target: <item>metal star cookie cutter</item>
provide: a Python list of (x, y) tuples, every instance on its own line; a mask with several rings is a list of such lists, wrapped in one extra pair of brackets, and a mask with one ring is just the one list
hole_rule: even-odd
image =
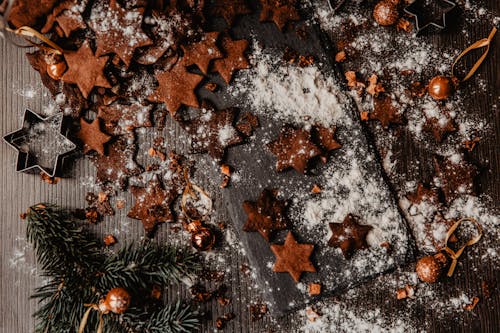
[(75, 150), (77, 146), (66, 137), (67, 129), (64, 123), (64, 118), (62, 112), (45, 118), (26, 108), (23, 118), (23, 124), (21, 128), (4, 136), (3, 140), (18, 152), (16, 164), (16, 172), (35, 172), (39, 170), (51, 177), (56, 176), (63, 161), (67, 154)]
[(453, 10), (457, 4), (449, 0), (416, 0), (404, 9), (405, 13), (415, 17), (416, 33), (418, 35), (422, 31), (432, 26), (436, 27), (437, 29), (441, 30), (446, 28), (446, 20), (447, 14)]

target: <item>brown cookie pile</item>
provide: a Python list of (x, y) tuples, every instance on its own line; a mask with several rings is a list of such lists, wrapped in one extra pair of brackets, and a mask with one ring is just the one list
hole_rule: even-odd
[[(73, 134), (96, 167), (96, 180), (103, 187), (110, 186), (124, 191), (129, 187), (129, 178), (160, 167), (158, 165), (142, 167), (134, 160), (137, 154), (137, 130), (143, 127), (162, 127), (165, 121), (161, 118), (169, 115), (182, 126), (191, 140), (192, 152), (208, 154), (221, 164), (227, 148), (243, 142), (258, 125), (257, 117), (245, 112), (240, 118), (237, 108), (218, 110), (207, 101), (200, 101), (198, 90), (211, 82), (206, 73), (217, 73), (229, 85), (235, 72), (250, 67), (246, 54), (249, 46), (248, 40), (235, 40), (228, 31), (222, 32), (208, 30), (205, 15), (221, 16), (230, 25), (240, 16), (252, 12), (244, 1), (217, 1), (207, 7), (204, 1), (94, 0), (41, 1), (17, 0), (8, 19), (12, 27), (28, 26), (45, 34), (63, 49), (62, 55), (50, 48), (42, 48), (27, 55), (32, 67), (39, 72), (44, 83), (63, 112), (74, 119)], [(172, 220), (169, 208), (161, 212), (154, 207), (164, 206), (168, 208), (182, 190), (163, 190), (173, 187), (169, 180), (159, 179), (144, 187), (130, 187), (137, 203), (128, 215), (142, 221), (147, 232), (151, 234), (157, 223)], [(157, 157), (166, 154), (155, 150)]]

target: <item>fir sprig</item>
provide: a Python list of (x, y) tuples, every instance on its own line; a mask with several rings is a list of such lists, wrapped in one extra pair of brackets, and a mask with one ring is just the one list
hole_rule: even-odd
[(161, 246), (149, 241), (141, 245), (133, 244), (124, 247), (115, 254), (106, 258), (102, 275), (99, 277), (98, 286), (103, 289), (111, 289), (118, 281), (122, 287), (129, 288), (145, 287), (152, 284), (163, 285), (175, 282), (180, 282), (182, 278), (190, 275), (199, 270), (200, 266), (196, 256), (192, 252), (184, 251), (172, 246)]
[(181, 302), (176, 302), (178, 303), (169, 305), (151, 316), (149, 321), (144, 328), (144, 332), (151, 333), (174, 333), (183, 332), (188, 333), (195, 329), (198, 325), (198, 320), (186, 306), (183, 306)]
[(28, 224), (27, 227), (27, 239), (33, 244), (38, 262), (44, 272), (50, 275), (65, 271), (65, 275), (69, 273), (68, 270), (82, 270), (90, 268), (96, 262), (102, 261), (100, 250), (99, 242), (93, 238), (87, 233), (82, 232), (82, 228), (75, 222), (67, 212), (49, 204), (39, 204), (29, 208), (27, 215)]
[[(48, 282), (35, 290), (33, 298), (38, 299), (41, 305), (39, 309), (34, 315), (37, 320), (36, 331), (45, 333), (54, 332), (75, 332), (86, 309), (85, 303), (97, 303), (111, 288), (121, 287), (126, 289), (137, 298), (123, 316), (110, 313), (104, 316), (106, 331), (117, 333), (134, 332), (170, 332), (175, 333), (195, 331), (199, 324), (199, 319), (196, 311), (181, 302), (165, 306), (159, 306), (157, 300), (144, 296), (150, 293), (154, 285), (163, 286), (179, 282), (184, 278), (195, 274), (201, 268), (196, 255), (186, 250), (170, 246), (161, 246), (150, 241), (142, 243), (128, 244), (114, 254), (108, 255), (103, 253), (100, 242), (89, 234), (69, 213), (55, 206), (46, 204), (31, 206), (26, 215), (27, 225), (27, 239), (33, 243), (43, 276), (48, 277)], [(85, 332), (92, 332), (98, 324), (98, 314), (89, 317)]]

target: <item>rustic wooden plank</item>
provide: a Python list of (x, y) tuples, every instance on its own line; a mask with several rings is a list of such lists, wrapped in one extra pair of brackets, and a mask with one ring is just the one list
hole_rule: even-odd
[[(34, 286), (42, 282), (30, 270), (35, 267), (32, 251), (24, 248), (24, 226), (17, 215), (31, 204), (41, 201), (52, 201), (67, 207), (80, 207), (84, 205), (84, 196), (86, 192), (79, 187), (82, 180), (94, 172), (88, 163), (79, 163), (75, 168), (72, 179), (65, 180), (56, 186), (47, 185), (32, 175), (16, 174), (14, 170), (15, 154), (6, 144), (0, 144), (0, 162), (1, 166), (0, 185), (0, 237), (1, 241), (0, 272), (0, 294), (2, 301), (0, 307), (0, 333), (31, 332), (34, 324), (30, 314), (36, 310), (36, 304), (28, 298)], [(20, 126), (20, 116), (26, 106), (38, 111), (49, 102), (49, 97), (43, 94), (38, 74), (31, 69), (24, 56), (24, 51), (16, 48), (0, 39), (0, 93), (1, 135), (13, 130)], [(498, 61), (500, 46), (497, 38), (480, 73), (489, 85), (492, 95), (485, 97), (472, 95), (469, 103), (472, 110), (481, 114), (492, 124), (492, 135), (482, 141), (473, 155), (479, 160), (488, 160), (491, 171), (480, 178), (483, 192), (489, 194), (497, 204), (500, 199), (500, 153), (498, 149), (500, 142), (500, 115), (498, 109), (492, 109), (493, 105), (498, 103), (498, 92), (500, 88), (500, 69)], [(248, 317), (247, 301), (257, 298), (259, 294), (253, 287), (253, 281), (239, 271), (240, 263), (247, 261), (240, 253), (231, 253), (227, 262), (230, 269), (233, 302), (227, 310), (215, 304), (209, 305), (214, 319), (228, 310), (237, 313), (237, 318), (228, 324), (227, 332), (263, 332), (271, 324), (268, 316), (263, 322), (251, 323)], [(430, 309), (420, 308), (414, 310), (415, 320), (430, 331), (477, 332), (497, 332), (500, 321), (500, 298), (497, 292), (489, 301), (480, 304), (476, 315), (466, 313), (455, 320), (448, 320), (445, 328)], [(465, 257), (456, 279), (446, 284), (443, 288), (457, 287), (466, 290), (477, 289), (483, 279), (499, 282), (499, 267), (486, 267)], [(126, 210), (117, 211), (117, 216), (99, 225), (97, 229), (101, 233), (120, 231), (121, 240), (137, 238), (142, 232), (140, 224), (126, 219)], [(388, 313), (397, 313), (400, 306), (393, 298), (385, 302), (390, 296), (372, 289), (373, 282), (362, 286), (359, 299), (349, 307), (354, 308), (376, 302)], [(417, 146), (410, 145), (411, 139), (406, 135), (399, 150), (401, 161), (398, 165), (404, 171), (406, 164), (419, 159), (424, 165), (428, 159)], [(467, 43), (459, 34), (446, 34), (434, 38), (435, 45), (454, 45), (458, 48)], [(297, 328), (293, 314), (271, 325), (279, 332), (295, 332)], [(39, 94), (34, 98), (21, 97), (16, 91), (29, 85), (35, 87)], [(486, 25), (478, 24), (471, 32), (475, 40), (486, 36), (490, 28)], [(496, 13), (500, 13), (500, 2), (493, 0), (487, 0), (487, 7)], [(229, 221), (218, 196), (216, 202), (221, 212), (218, 219)], [(212, 331), (214, 322), (207, 322), (202, 331)], [(163, 228), (159, 239), (167, 239), (168, 231)], [(167, 296), (178, 297), (178, 290), (172, 289)], [(174, 129), (173, 136), (177, 136), (181, 130), (172, 125)], [(186, 295), (186, 288), (181, 288), (180, 295)], [(470, 267), (479, 267), (478, 271), (470, 271)], [(181, 151), (183, 147), (173, 145)], [(423, 177), (429, 177), (428, 171)]]

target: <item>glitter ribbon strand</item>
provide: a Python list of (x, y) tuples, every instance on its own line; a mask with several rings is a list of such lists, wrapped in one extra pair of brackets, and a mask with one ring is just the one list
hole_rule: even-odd
[(190, 179), (188, 170), (186, 168), (184, 171), (184, 175), (186, 183), (181, 199), (181, 208), (183, 212), (188, 219), (192, 221), (197, 220), (190, 216), (189, 210), (187, 207), (187, 202), (189, 198), (198, 199), (203, 196), (207, 202), (207, 206), (206, 206), (208, 213), (201, 217), (204, 219), (209, 215), (212, 210), (212, 200), (206, 191), (197, 185), (192, 183)]
[(497, 28), (493, 27), (488, 37), (475, 42), (459, 54), (452, 64), (451, 72), (454, 77), (455, 67), (459, 60), (471, 51), (477, 49), (481, 48), (486, 47), (486, 48), (482, 55), (476, 62), (466, 76), (459, 81), (463, 82), (471, 78), (485, 59), (489, 51), (490, 45), (492, 40), (497, 32)]
[[(470, 246), (478, 242), (481, 238), (483, 233), (483, 229), (477, 220), (471, 217), (466, 217), (468, 218), (463, 218), (458, 221), (451, 226), (447, 233), (445, 240), (445, 244), (444, 251), (452, 258), (452, 262), (448, 271), (447, 276), (450, 277), (453, 275), (456, 266), (459, 258), (462, 254), (466, 247)], [(462, 222), (471, 222), (475, 224), (479, 233), (468, 241), (459, 249), (456, 252), (449, 248), (448, 245), (449, 238), (451, 237)]]
[(86, 304), (83, 306), (89, 307), (84, 314), (80, 323), (79, 330), (78, 328), (78, 333), (83, 333), (85, 329), (89, 316), (92, 310), (95, 310), (99, 312), (99, 324), (96, 333), (102, 333), (103, 331), (103, 315), (104, 313), (102, 312), (97, 304)]
[[(63, 49), (55, 43), (45, 36), (36, 30), (28, 26), (23, 26), (17, 29), (12, 29), (8, 27), (5, 27), (5, 30), (13, 33), (20, 36), (33, 46), (38, 47), (43, 49), (47, 49), (52, 52), (60, 55), (63, 54)], [(44, 43), (50, 47), (45, 47), (42, 45), (34, 42), (29, 38), (36, 38)]]

